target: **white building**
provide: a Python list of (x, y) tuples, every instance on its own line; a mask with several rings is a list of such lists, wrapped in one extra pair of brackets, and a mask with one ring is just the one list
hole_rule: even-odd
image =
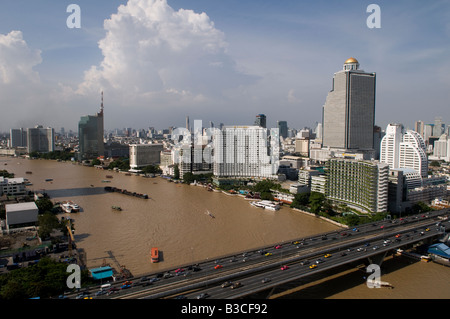
[(131, 169), (135, 169), (151, 165), (160, 164), (160, 154), (163, 149), (163, 144), (133, 144), (129, 146), (130, 166)]
[(22, 195), (26, 193), (25, 183), (24, 178), (5, 178), (1, 176), (0, 177), (0, 197), (4, 194), (9, 195)]
[(416, 170), (422, 178), (426, 178), (428, 174), (428, 159), (427, 159), (425, 142), (418, 132), (410, 130), (404, 131), (403, 125), (399, 124), (389, 124), (386, 130), (386, 134), (381, 141), (380, 154), (380, 162), (389, 164), (390, 169), (405, 168), (410, 168)]
[(276, 178), (279, 165), (279, 136), (271, 132), (270, 137), (265, 128), (258, 126), (227, 126), (220, 130), (214, 131), (213, 142), (214, 153), (213, 160), (213, 172), (216, 177), (241, 178)]
[(35, 202), (25, 202), (27, 203), (9, 204), (5, 205), (6, 213), (6, 221), (7, 229), (18, 227), (34, 225), (38, 220), (38, 209)]
[(442, 134), (438, 140), (434, 142), (434, 147), (432, 159), (441, 160), (443, 160), (447, 162), (450, 162), (450, 140), (447, 134)]

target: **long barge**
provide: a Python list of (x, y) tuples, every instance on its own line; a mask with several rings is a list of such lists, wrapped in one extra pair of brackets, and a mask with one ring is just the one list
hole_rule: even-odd
[(115, 192), (123, 194), (140, 198), (144, 199), (148, 199), (149, 198), (147, 194), (143, 194), (135, 192), (132, 192), (125, 189), (121, 189), (116, 187), (105, 186), (107, 187), (104, 187), (105, 191), (110, 192)]

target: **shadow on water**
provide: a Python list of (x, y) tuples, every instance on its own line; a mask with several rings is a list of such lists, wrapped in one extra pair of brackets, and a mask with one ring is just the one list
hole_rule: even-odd
[(50, 190), (46, 190), (46, 191), (49, 195), (51, 198), (68, 197), (83, 196), (96, 195), (105, 194), (106, 192), (103, 187), (82, 187), (84, 188), (62, 189)]
[[(315, 275), (308, 279), (302, 279), (285, 284), (277, 287), (273, 290), (262, 292), (250, 297), (264, 299), (270, 296), (275, 299), (323, 299), (328, 298), (343, 291), (345, 291), (366, 283), (366, 279), (368, 275), (364, 270), (366, 268), (358, 268), (355, 263), (353, 267), (348, 265), (339, 267), (334, 270), (326, 271), (323, 273)], [(419, 261), (414, 261), (404, 258), (397, 257), (385, 259), (381, 267), (381, 275), (385, 275), (401, 269)]]

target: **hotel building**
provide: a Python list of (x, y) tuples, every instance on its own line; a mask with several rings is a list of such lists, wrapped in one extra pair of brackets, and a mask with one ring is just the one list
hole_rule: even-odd
[(374, 132), (375, 114), (375, 106), (376, 74), (365, 72), (359, 69), (360, 64), (356, 59), (351, 58), (345, 61), (345, 62), (342, 70), (334, 74), (331, 91), (329, 92), (323, 107), (323, 132), (322, 136), (324, 148), (337, 149), (347, 153), (350, 152), (360, 152), (367, 153), (366, 158), (369, 159), (373, 156), (374, 148), (373, 136)]

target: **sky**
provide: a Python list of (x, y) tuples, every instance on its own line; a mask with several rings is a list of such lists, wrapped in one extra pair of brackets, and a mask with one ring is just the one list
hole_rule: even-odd
[[(94, 114), (100, 110), (101, 92), (104, 92), (105, 128), (163, 129), (172, 126), (185, 126), (186, 115), (192, 120), (202, 120), (203, 124), (251, 125), (259, 113), (266, 114), (268, 127), (276, 127), (276, 120), (286, 120), (290, 128), (314, 127), (322, 118), (322, 107), (331, 88), (334, 73), (342, 69), (344, 61), (351, 57), (358, 59), (361, 70), (377, 73), (376, 110), (376, 124), (384, 129), (390, 123), (401, 123), (411, 128), (418, 119), (431, 124), (437, 116), (450, 125), (450, 1), (382, 0), (305, 1), (301, 0), (16, 0), (0, 0), (0, 132), (7, 132), (12, 128), (42, 126), (77, 131), (80, 116)], [(371, 3), (379, 5), (380, 28), (369, 28), (366, 20), (374, 13), (366, 11)], [(71, 3), (80, 7), (80, 28), (69, 28), (67, 22), (74, 12), (66, 10)]]

